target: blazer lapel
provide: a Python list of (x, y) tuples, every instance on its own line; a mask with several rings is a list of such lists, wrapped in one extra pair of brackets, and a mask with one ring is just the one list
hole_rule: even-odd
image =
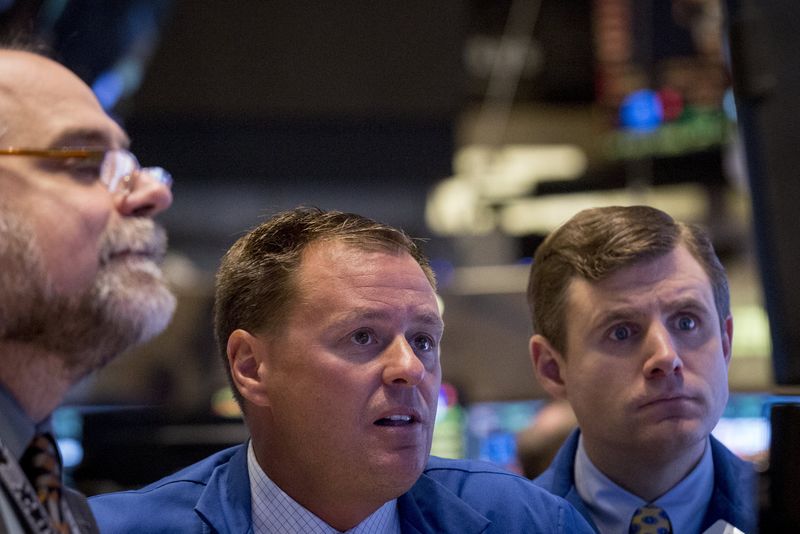
[(711, 435), (710, 439), (714, 466), (714, 474), (715, 482), (711, 500), (702, 525), (703, 530), (709, 527), (717, 520), (723, 519), (744, 532), (756, 531), (757, 527), (753, 519), (759, 515), (756, 509), (757, 497), (757, 480), (755, 471), (752, 466), (736, 457)]
[(434, 532), (441, 534), (467, 534), (483, 532), (491, 522), (485, 517), (449, 490), (428, 476), (423, 474), (410, 490), (398, 498), (398, 507), (400, 514), (401, 529), (404, 534), (423, 534)]
[(208, 482), (195, 507), (195, 512), (210, 526), (213, 531), (220, 532), (252, 533), (251, 510), (249, 476), (247, 469), (247, 446), (243, 444), (227, 463), (221, 465), (214, 470)]

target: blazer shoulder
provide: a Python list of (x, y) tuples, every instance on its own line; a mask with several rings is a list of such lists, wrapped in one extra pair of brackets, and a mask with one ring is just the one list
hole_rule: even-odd
[(510, 472), (486, 462), (466, 460), (451, 460), (432, 457), (425, 470), (424, 475), (447, 489), (482, 514), (493, 519), (496, 523), (511, 520), (512, 524), (521, 521), (529, 525), (535, 525), (544, 532), (593, 532), (583, 519), (567, 501), (534, 484), (528, 479), (518, 474)]
[(215, 469), (228, 463), (242, 445), (224, 450), (144, 487), (140, 489), (122, 491), (97, 495), (89, 498), (89, 504), (102, 532), (168, 532), (173, 528), (182, 528), (197, 524), (199, 527), (199, 518), (194, 512), (195, 505), (206, 487)]

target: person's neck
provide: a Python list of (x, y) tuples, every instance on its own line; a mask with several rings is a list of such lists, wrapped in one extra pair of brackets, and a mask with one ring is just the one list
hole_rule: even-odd
[(666, 493), (688, 475), (701, 459), (705, 449), (707, 438), (680, 451), (669, 451), (673, 454), (661, 454), (641, 448), (637, 450), (610, 450), (593, 443), (584, 437), (584, 447), (591, 462), (607, 477), (626, 490), (648, 502), (652, 502)]
[(60, 404), (67, 393), (73, 381), (64, 366), (64, 360), (58, 355), (47, 352), (28, 344), (0, 340), (0, 381), (19, 404), (31, 420), (38, 423), (50, 415), (55, 408)]
[(368, 497), (362, 496), (345, 495), (332, 486), (326, 488), (317, 481), (309, 480), (305, 477), (297, 476), (297, 472), (292, 473), (290, 469), (278, 468), (272, 463), (270, 470), (265, 472), (284, 492), (305, 508), (324, 521), (330, 526), (342, 532), (354, 528), (382, 506), (388, 500), (377, 498), (374, 494)]
[(385, 504), (385, 502), (378, 503), (374, 506), (360, 502), (354, 507), (343, 506), (341, 503), (331, 501), (327, 503), (320, 502), (312, 508), (305, 507), (333, 528), (341, 532), (354, 528)]
[[(299, 470), (294, 462), (282, 460), (276, 452), (279, 448), (269, 445), (270, 439), (257, 425), (248, 425), (253, 443), (257, 462), (266, 475), (284, 492), (302, 506), (336, 530), (344, 532), (358, 525), (395, 496), (389, 497), (379, 488), (364, 491), (358, 495), (345, 492), (341, 486), (334, 481), (327, 481), (321, 476), (303, 476), (303, 470)], [(252, 418), (254, 414), (248, 414), (248, 418)]]

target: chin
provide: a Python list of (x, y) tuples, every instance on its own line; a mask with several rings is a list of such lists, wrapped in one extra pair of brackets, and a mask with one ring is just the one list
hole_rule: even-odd
[(109, 316), (109, 321), (122, 325), (135, 334), (131, 340), (133, 344), (143, 343), (153, 338), (165, 330), (172, 319), (177, 302), (174, 295), (161, 280), (154, 280), (149, 284), (135, 284), (135, 289), (123, 291), (119, 294), (110, 295), (106, 309)]
[(95, 301), (96, 324), (84, 326), (85, 336), (81, 336), (80, 346), (76, 346), (63, 352), (68, 368), (74, 376), (78, 380), (103, 367), (126, 350), (136, 345), (146, 342), (163, 331), (169, 323), (175, 308), (176, 299), (165, 286), (157, 291), (143, 291), (134, 298), (120, 298), (112, 292), (106, 295), (102, 301)]
[(417, 469), (399, 470), (395, 469), (385, 473), (380, 477), (381, 485), (385, 487), (383, 492), (386, 499), (396, 498), (407, 492), (417, 481), (422, 473), (422, 469)]
[(111, 333), (125, 339), (130, 346), (148, 341), (162, 332), (168, 326), (176, 307), (176, 298), (168, 288), (156, 263), (138, 261), (132, 265), (128, 263), (110, 268), (99, 277), (96, 287), (97, 302)]
[(647, 441), (654, 450), (660, 449), (669, 454), (674, 454), (674, 451), (689, 448), (697, 444), (708, 437), (710, 430), (704, 423), (696, 420), (677, 420), (662, 422), (659, 427), (649, 434)]
[(413, 456), (407, 456), (399, 455), (388, 460), (386, 468), (392, 473), (390, 475), (396, 483), (406, 485), (409, 487), (414, 484), (421, 474), (427, 464), (428, 457), (427, 454), (423, 456), (416, 452)]
[(170, 323), (176, 307), (176, 297), (166, 288), (160, 288), (160, 290), (151, 292), (146, 300), (129, 304), (128, 319), (133, 331), (138, 331), (139, 334), (133, 344), (140, 344), (150, 340), (163, 332)]

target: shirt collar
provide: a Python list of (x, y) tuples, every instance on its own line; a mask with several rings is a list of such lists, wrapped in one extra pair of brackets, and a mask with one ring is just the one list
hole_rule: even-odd
[[(248, 471), (250, 480), (253, 533), (257, 534), (275, 532), (290, 534), (308, 533), (313, 534), (335, 534), (340, 532), (329, 525), (298, 503), (277, 486), (262, 470), (255, 457), (252, 441), (249, 442), (247, 454)], [(352, 529), (346, 531), (347, 534), (400, 534), (400, 524), (396, 498), (385, 504)]]
[(37, 426), (27, 415), (17, 401), (3, 385), (0, 385), (0, 438), (11, 453), (18, 459), (23, 455), (24, 451), (33, 438), (36, 432)]
[[(622, 488), (607, 477), (592, 463), (585, 451), (582, 435), (579, 440), (575, 461), (575, 485), (578, 493), (586, 505), (593, 521), (600, 532), (627, 532), (631, 518), (636, 509), (648, 502)], [(714, 481), (714, 470), (711, 449), (707, 440), (704, 452), (699, 463), (689, 474), (654, 503), (667, 512), (674, 532), (699, 532), (704, 515), (713, 491)]]

